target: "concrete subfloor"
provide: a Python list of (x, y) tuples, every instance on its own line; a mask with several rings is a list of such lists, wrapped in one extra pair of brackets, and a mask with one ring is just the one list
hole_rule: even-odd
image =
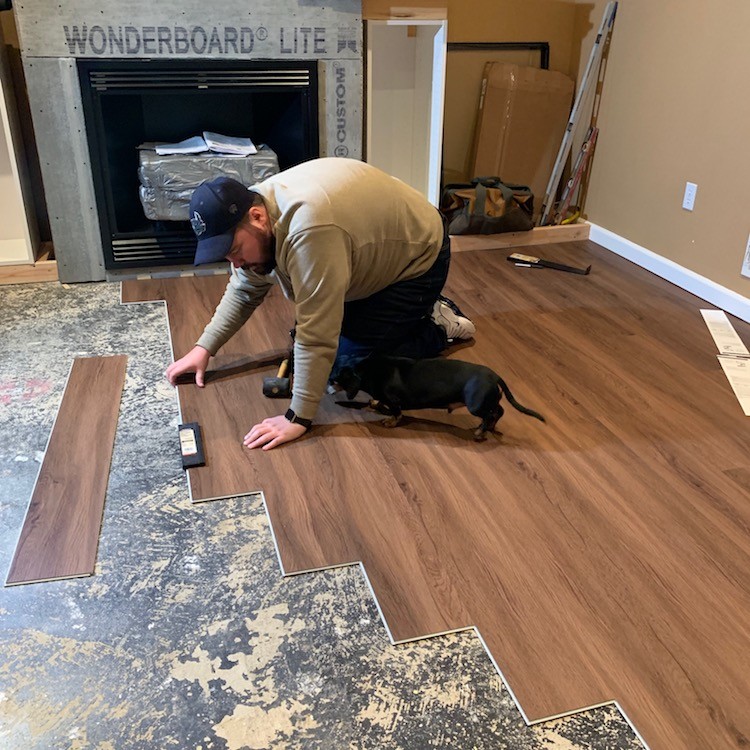
[(52, 283), (0, 287), (0, 572), (5, 578), (73, 357), (127, 353), (129, 359), (102, 527), (96, 572), (91, 578), (0, 588), (0, 747), (25, 750), (226, 749), (416, 750), (442, 748), (485, 750), (634, 750), (642, 746), (616, 708), (610, 706), (528, 728), (474, 633), (466, 632), (392, 647), (358, 565), (282, 579), (262, 500), (253, 495), (192, 506), (178, 453), (176, 394), (162, 377), (171, 355), (163, 304), (120, 305), (118, 284), (63, 285)]

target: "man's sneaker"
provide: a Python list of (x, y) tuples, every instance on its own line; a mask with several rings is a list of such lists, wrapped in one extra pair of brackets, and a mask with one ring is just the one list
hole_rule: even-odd
[(476, 329), (472, 321), (465, 316), (454, 302), (444, 296), (440, 296), (434, 305), (431, 317), (434, 323), (442, 328), (445, 332), (449, 342), (458, 339), (469, 339), (475, 334)]

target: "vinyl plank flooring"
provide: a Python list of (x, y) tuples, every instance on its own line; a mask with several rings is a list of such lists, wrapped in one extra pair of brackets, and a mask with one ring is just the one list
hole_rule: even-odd
[[(212, 274), (212, 275), (157, 279), (129, 280), (122, 283), (122, 303), (131, 303), (158, 300), (167, 300), (172, 315), (177, 315), (178, 319), (170, 322), (173, 333), (172, 343), (176, 359), (182, 356), (192, 348), (225, 290), (228, 278), (227, 274)], [(239, 353), (243, 355), (263, 352), (276, 347), (281, 350), (288, 349), (289, 343), (288, 331), (293, 321), (291, 309), (277, 289), (273, 290), (263, 305), (262, 312), (223, 348), (218, 367), (226, 364), (227, 358)], [(260, 319), (272, 325), (260, 325)]]
[(75, 358), (72, 367), (7, 577), (6, 585), (93, 575), (121, 395), (125, 378), (127, 356), (122, 356)]
[[(450, 355), (496, 368), (520, 402), (545, 414), (546, 426), (507, 407), (497, 435), (478, 445), (469, 436), (476, 420), (465, 412), (412, 411), (395, 431), (371, 416), (337, 407), (330, 397), (324, 399), (315, 429), (295, 443), (270, 452), (246, 451), (239, 443), (248, 426), (286, 406), (260, 397), (261, 369), (219, 380), (205, 389), (179, 386), (182, 410), (210, 426), (207, 450), (217, 463), (191, 473), (194, 500), (263, 489), (284, 570), (289, 573), (362, 560), (394, 640), (404, 640), (475, 624), (530, 720), (537, 720), (616, 699), (652, 749), (742, 748), (750, 738), (750, 564), (749, 425), (716, 362), (715, 348), (698, 310), (710, 305), (587, 241), (545, 246), (544, 257), (577, 265), (593, 264), (591, 276), (518, 268), (506, 261), (507, 251), (466, 251), (453, 257), (448, 293), (477, 323), (477, 340)], [(230, 356), (252, 358), (284, 341), (283, 304), (277, 300), (253, 317)], [(188, 292), (165, 292), (175, 340), (191, 341), (201, 328), (184, 335), (180, 320), (207, 321), (221, 290), (214, 290), (187, 314)], [(740, 336), (750, 343), (750, 325), (734, 321)]]

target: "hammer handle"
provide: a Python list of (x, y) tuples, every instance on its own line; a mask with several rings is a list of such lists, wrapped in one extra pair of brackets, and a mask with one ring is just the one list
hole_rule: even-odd
[(287, 372), (289, 368), (289, 359), (287, 358), (282, 361), (280, 365), (279, 369), (277, 373), (277, 378), (282, 378), (286, 377)]

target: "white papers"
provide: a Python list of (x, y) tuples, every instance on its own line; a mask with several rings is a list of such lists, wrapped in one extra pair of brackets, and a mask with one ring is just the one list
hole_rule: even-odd
[(701, 313), (718, 348), (720, 353), (717, 357), (733, 390), (739, 401), (745, 415), (750, 417), (750, 353), (736, 332), (729, 319), (723, 311), (702, 309)]
[(192, 154), (208, 152), (225, 155), (242, 157), (258, 153), (257, 149), (250, 138), (243, 138), (226, 136), (204, 130), (202, 136), (195, 136), (176, 143), (157, 143), (154, 148), (157, 154), (161, 155), (178, 154)]
[(207, 131), (203, 131), (203, 138), (209, 150), (216, 153), (240, 155), (243, 156), (257, 154), (257, 149), (250, 138), (231, 137)]
[(718, 359), (726, 375), (733, 390), (739, 401), (745, 415), (750, 417), (750, 357), (744, 358), (718, 355)]
[(721, 355), (733, 355), (750, 356), (750, 353), (739, 337), (727, 316), (725, 312), (721, 310), (717, 310), (701, 309), (701, 313)]
[(200, 136), (189, 138), (177, 143), (160, 143), (155, 146), (156, 153), (160, 155), (175, 154), (187, 154), (204, 152), (208, 150), (205, 140)]

